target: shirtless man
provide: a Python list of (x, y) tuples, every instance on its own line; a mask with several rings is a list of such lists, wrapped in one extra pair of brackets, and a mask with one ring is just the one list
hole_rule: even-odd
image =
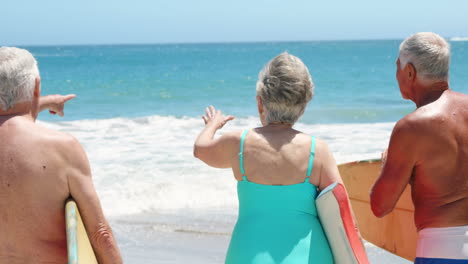
[(60, 95), (40, 97), (40, 79), (36, 61), (28, 51), (16, 48), (2, 47), (0, 51), (0, 256), (0, 264), (33, 263), (67, 263), (67, 255), (64, 210), (65, 200), (71, 195), (77, 202), (99, 263), (107, 263), (111, 264), (122, 263), (120, 253), (110, 228), (103, 214), (99, 200), (93, 185), (89, 163), (83, 149), (77, 140), (70, 135), (49, 129), (35, 123), (38, 113), (48, 108), (51, 113), (57, 113), (62, 116), (64, 103), (75, 95), (64, 96)]
[(417, 105), (417, 109), (396, 123), (391, 136), (388, 151), (384, 154), (382, 171), (371, 192), (371, 204), (374, 214), (378, 217), (382, 217), (391, 212), (407, 184), (411, 184), (413, 201), (415, 208), (415, 223), (419, 233), (416, 263), (468, 263), (468, 96), (450, 90), (448, 82), (450, 55), (450, 45), (439, 35), (432, 33), (417, 33), (402, 42), (396, 65), (397, 69), (396, 74), (402, 97), (413, 101)]

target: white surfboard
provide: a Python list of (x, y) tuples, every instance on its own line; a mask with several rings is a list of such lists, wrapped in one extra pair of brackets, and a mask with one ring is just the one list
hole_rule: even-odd
[(78, 207), (73, 199), (68, 199), (65, 206), (66, 226), (67, 239), (68, 259), (68, 264), (98, 264), (97, 260), (88, 237), (83, 223), (80, 214)]

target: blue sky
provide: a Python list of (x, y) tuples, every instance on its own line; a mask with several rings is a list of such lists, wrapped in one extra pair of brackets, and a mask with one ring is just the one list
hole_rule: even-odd
[(165, 1), (159, 0), (74, 0), (39, 0), (6, 0), (1, 2), (0, 31), (0, 45), (48, 45), (81, 44), (169, 43), (204, 42), (284, 41), (379, 39), (401, 39), (420, 31), (432, 31), (446, 37), (468, 36), (468, 1), (462, 0), (432, 1), (390, 0), (386, 1), (374, 0), (281, 0), (258, 1), (252, 0), (169, 0)]

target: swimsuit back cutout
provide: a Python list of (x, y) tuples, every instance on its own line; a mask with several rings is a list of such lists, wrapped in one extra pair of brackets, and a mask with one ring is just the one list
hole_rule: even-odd
[[(246, 181), (249, 182), (247, 176), (245, 172), (244, 163), (244, 154), (243, 156), (244, 149), (244, 145), (246, 136), (249, 130), (248, 131), (247, 129), (243, 131), (241, 138), (240, 144), (239, 161), (240, 171), (242, 175), (242, 181)], [(310, 184), (310, 177), (312, 172), (315, 153), (316, 137), (312, 136), (310, 152), (308, 164), (308, 167), (305, 180), (304, 179), (304, 183), (309, 182)]]

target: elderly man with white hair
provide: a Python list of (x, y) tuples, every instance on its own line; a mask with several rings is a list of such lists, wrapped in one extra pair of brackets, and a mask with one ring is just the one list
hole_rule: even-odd
[(384, 154), (382, 171), (371, 192), (371, 203), (373, 212), (377, 217), (382, 217), (391, 212), (407, 184), (411, 185), (413, 202), (415, 207), (415, 222), (419, 235), (415, 263), (421, 264), (456, 263), (468, 263), (468, 96), (449, 89), (450, 46), (440, 35), (432, 33), (416, 33), (402, 42), (396, 65), (397, 69), (396, 74), (402, 97), (416, 103), (417, 109), (397, 122), (392, 133), (388, 149)]
[(41, 97), (39, 73), (36, 60), (27, 50), (9, 47), (0, 47), (0, 222), (0, 263), (67, 263), (67, 246), (65, 230), (64, 204), (68, 197), (72, 196), (78, 204), (94, 250), (100, 263), (123, 263), (113, 235), (103, 213), (92, 181), (90, 167), (85, 152), (77, 140), (68, 134), (52, 130), (35, 123), (38, 113), (42, 110), (48, 109), (53, 114), (57, 113), (62, 116), (65, 102), (72, 99), (74, 95), (62, 96), (58, 95)]

